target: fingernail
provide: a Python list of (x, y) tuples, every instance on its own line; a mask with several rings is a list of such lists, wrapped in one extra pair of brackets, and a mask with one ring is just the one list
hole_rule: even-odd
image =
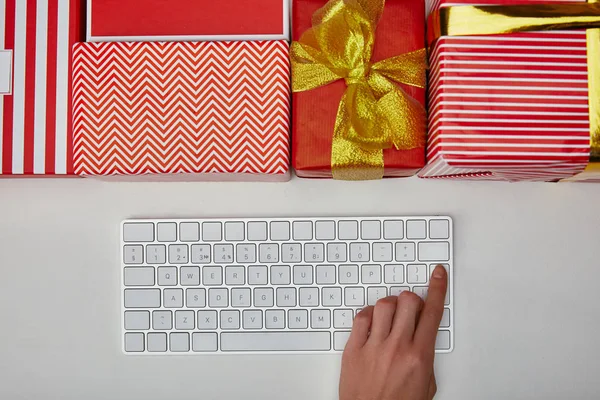
[(432, 276), (433, 278), (437, 278), (440, 279), (444, 277), (445, 273), (445, 269), (443, 266), (439, 265), (434, 269)]

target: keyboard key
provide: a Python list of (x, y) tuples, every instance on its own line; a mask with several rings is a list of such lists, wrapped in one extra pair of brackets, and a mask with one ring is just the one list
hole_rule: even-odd
[(293, 309), (288, 311), (288, 329), (304, 329), (308, 328), (308, 310), (301, 310)]
[(396, 245), (396, 261), (401, 262), (410, 262), (416, 260), (415, 255), (415, 243), (411, 242), (397, 242)]
[(274, 292), (273, 288), (255, 288), (254, 291), (254, 307), (273, 307), (274, 303)]
[(188, 264), (188, 245), (169, 245), (169, 264)]
[(240, 312), (237, 310), (224, 310), (219, 314), (221, 314), (220, 325), (221, 329), (227, 330), (240, 329)]
[(249, 264), (256, 262), (256, 244), (238, 244), (236, 247), (236, 262), (240, 263)]
[(161, 304), (161, 293), (160, 289), (125, 289), (124, 294), (124, 308), (159, 308)]
[(385, 220), (384, 223), (384, 239), (389, 240), (400, 240), (404, 239), (404, 225), (403, 221), (399, 220)]
[(195, 311), (175, 311), (175, 329), (180, 330), (191, 330), (195, 329)]
[(216, 352), (218, 343), (218, 337), (217, 333), (192, 333), (192, 350), (195, 352)]
[(211, 262), (211, 246), (207, 244), (203, 244), (199, 245), (192, 245), (191, 248), (192, 258), (192, 263), (197, 264), (207, 264)]
[(326, 287), (322, 289), (322, 305), (326, 307), (337, 307), (342, 305), (342, 291), (340, 287)]
[(180, 241), (185, 242), (198, 242), (200, 238), (199, 228), (200, 229), (199, 223), (193, 222), (181, 222), (180, 225)]
[(223, 284), (222, 275), (222, 267), (214, 267), (202, 267), (202, 281), (205, 286), (219, 286)]
[(144, 333), (125, 333), (124, 348), (126, 352), (142, 352), (145, 350), (144, 341)]
[(444, 327), (446, 328), (450, 326), (450, 310), (447, 308), (445, 308), (443, 314), (443, 316), (441, 322), (440, 327), (444, 328)]
[(378, 242), (373, 244), (373, 252), (372, 257), (374, 262), (390, 262), (393, 260), (392, 253), (393, 249), (392, 248), (392, 243), (386, 242)]
[(316, 329), (329, 329), (331, 326), (331, 314), (330, 310), (323, 309), (319, 310), (311, 310), (311, 328)]
[(219, 222), (204, 222), (202, 225), (202, 237), (203, 241), (208, 242), (217, 242), (222, 240), (222, 224)]
[(336, 273), (334, 265), (318, 265), (316, 268), (316, 284), (320, 285), (327, 284), (336, 284)]
[(293, 288), (277, 288), (276, 295), (277, 299), (276, 303), (277, 307), (296, 307), (296, 289), (292, 287)]
[(276, 285), (288, 285), (291, 283), (290, 266), (271, 266), (271, 284)]
[(380, 221), (371, 220), (367, 221), (361, 221), (361, 238), (364, 240), (377, 240), (381, 239), (381, 225)]
[(423, 299), (425, 301), (427, 297), (428, 291), (428, 287), (424, 286), (416, 286), (414, 287), (413, 288), (413, 292)]
[(312, 222), (310, 221), (294, 221), (293, 224), (293, 239), (299, 241), (307, 241), (313, 239)]
[(150, 327), (150, 313), (147, 311), (125, 311), (125, 320), (124, 324), (125, 330), (148, 330)]
[(152, 328), (155, 330), (172, 330), (172, 315), (171, 311), (153, 311), (152, 316)]
[(427, 283), (428, 278), (427, 267), (425, 264), (408, 264), (407, 267), (407, 283), (412, 284), (420, 284)]
[(328, 262), (342, 263), (347, 261), (347, 243), (327, 243)]
[(232, 263), (234, 259), (233, 256), (234, 249), (232, 244), (221, 244), (217, 245), (214, 245), (214, 262), (222, 264), (228, 263)]
[(349, 265), (339, 265), (339, 284), (359, 284), (359, 279), (358, 266), (351, 264)]
[(126, 245), (123, 249), (123, 256), (124, 264), (143, 264), (143, 245)]
[(411, 240), (420, 239), (426, 239), (427, 236), (426, 231), (427, 224), (425, 220), (409, 220), (407, 222), (406, 233), (407, 239)]
[(232, 307), (251, 307), (251, 288), (235, 288), (231, 290), (231, 299)]
[(243, 310), (243, 329), (262, 329), (263, 325), (262, 320), (262, 311), (258, 310)]
[(429, 225), (429, 234), (430, 239), (449, 239), (449, 220), (430, 220)]
[(174, 223), (157, 223), (157, 236), (159, 242), (175, 242), (177, 239), (177, 224), (173, 222)]
[(123, 226), (123, 242), (154, 242), (154, 223), (124, 223)]
[(264, 285), (268, 284), (268, 270), (267, 266), (250, 266), (248, 269), (248, 281), (249, 285)]
[(350, 243), (350, 262), (368, 262), (370, 259), (369, 243)]
[(190, 348), (189, 337), (189, 333), (180, 332), (172, 333), (168, 336), (170, 341), (169, 346), (170, 351), (175, 352), (189, 352)]
[(363, 265), (361, 269), (362, 281), (363, 284), (381, 284), (381, 265), (372, 264), (370, 265)]
[(267, 240), (267, 222), (250, 222), (246, 225), (248, 225), (248, 241), (263, 241)]
[(349, 309), (337, 309), (339, 310), (334, 310), (333, 315), (333, 319), (334, 323), (333, 324), (335, 329), (351, 329), (352, 325), (353, 317), (353, 311)]
[(334, 333), (334, 350), (339, 351), (343, 351), (350, 336), (351, 331), (339, 331)]
[(299, 289), (299, 303), (301, 307), (315, 307), (319, 306), (319, 292), (318, 288), (312, 287), (303, 287)]
[(271, 240), (276, 241), (286, 241), (290, 240), (290, 223), (286, 221), (276, 221), (270, 223), (270, 230)]
[(335, 240), (335, 221), (319, 221), (315, 223), (315, 227), (316, 235), (315, 233), (316, 240)]
[(445, 330), (440, 330), (437, 335), (435, 348), (437, 349), (435, 350), (449, 350), (450, 348), (450, 332)]
[(344, 289), (345, 306), (354, 307), (363, 307), (365, 304), (365, 296), (363, 287), (348, 287)]
[(124, 286), (153, 286), (155, 282), (155, 271), (153, 267), (125, 267), (124, 270)]
[(285, 314), (284, 310), (267, 310), (265, 313), (265, 327), (268, 329), (285, 329)]
[(420, 242), (418, 246), (418, 255), (420, 261), (449, 261), (450, 250), (448, 242)]
[(315, 263), (324, 262), (324, 243), (308, 243), (304, 245), (305, 254), (304, 252), (304, 258), (305, 262), (311, 263)]
[(228, 285), (245, 285), (245, 268), (241, 266), (227, 266), (225, 269), (225, 283)]
[(166, 264), (166, 245), (146, 245), (146, 260), (148, 264)]
[(163, 292), (163, 306), (166, 308), (183, 308), (183, 289), (165, 289)]
[(358, 240), (358, 221), (345, 221), (339, 221), (338, 226), (338, 236), (340, 240)]
[(217, 311), (211, 310), (205, 311), (198, 311), (197, 313), (198, 329), (203, 330), (210, 330), (217, 329)]
[(159, 267), (157, 270), (158, 286), (176, 286), (178, 281), (177, 276), (177, 267)]
[(386, 264), (384, 267), (384, 279), (386, 284), (391, 284), (404, 283), (404, 266), (400, 264)]
[(186, 289), (186, 306), (189, 308), (204, 308), (206, 305), (206, 296), (205, 289)]
[(398, 296), (404, 291), (410, 291), (410, 287), (406, 286), (395, 286), (390, 288), (390, 296)]
[(229, 306), (228, 298), (228, 289), (224, 288), (212, 288), (208, 290), (208, 306), (212, 308), (224, 308)]
[(225, 241), (243, 241), (245, 238), (245, 226), (244, 222), (225, 222)]
[(221, 334), (221, 351), (237, 351), (239, 352), (248, 351), (329, 351), (331, 347), (330, 345), (331, 337), (329, 332), (226, 332)]
[(313, 285), (313, 267), (310, 265), (297, 265), (293, 267), (293, 272), (294, 278), (293, 280), (295, 285)]
[(387, 288), (385, 287), (368, 287), (367, 290), (367, 305), (372, 306), (374, 306), (377, 302), (379, 300), (383, 298), (387, 297)]
[(268, 243), (270, 244), (259, 244), (259, 262), (264, 263), (279, 263), (279, 244)]
[(148, 333), (147, 338), (147, 346), (149, 352), (167, 352), (167, 333)]
[(200, 285), (200, 267), (180, 267), (180, 282), (182, 286), (196, 286)]
[(297, 243), (286, 243), (282, 245), (282, 252), (281, 259), (282, 257), (282, 262), (287, 263), (295, 263), (302, 262), (302, 248), (301, 244)]

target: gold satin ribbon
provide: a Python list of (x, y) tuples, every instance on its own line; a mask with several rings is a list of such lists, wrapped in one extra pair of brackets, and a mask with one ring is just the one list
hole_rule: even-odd
[(427, 60), (426, 49), (400, 55), (375, 63), (371, 63), (377, 25), (383, 12), (385, 0), (331, 0), (313, 15), (312, 27), (305, 32), (300, 39), (291, 45), (292, 91), (299, 92), (315, 89), (341, 79), (345, 80), (347, 88), (339, 104), (333, 136), (331, 164), (334, 179), (352, 180), (381, 179), (384, 174), (384, 163), (383, 150), (394, 147), (399, 150), (416, 148), (424, 145), (426, 124), (426, 113), (424, 107), (395, 83), (401, 83), (421, 88), (425, 88)]
[(429, 44), (440, 37), (445, 36), (460, 36), (505, 34), (518, 32), (560, 30), (587, 29), (587, 56), (589, 91), (590, 137), (590, 164), (586, 170), (587, 173), (597, 173), (600, 169), (600, 31), (600, 0), (589, 0), (588, 3), (535, 5), (489, 6), (454, 6), (440, 9), (432, 14), (430, 18), (428, 37)]

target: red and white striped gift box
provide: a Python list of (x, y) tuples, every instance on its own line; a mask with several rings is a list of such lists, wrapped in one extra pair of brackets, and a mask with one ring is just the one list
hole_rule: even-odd
[(71, 94), (71, 48), (73, 44), (83, 39), (84, 5), (83, 0), (0, 0), (0, 46), (4, 46), (0, 53), (0, 147), (0, 176), (15, 176), (68, 175), (73, 174), (72, 160), (70, 100)]
[[(522, 33), (491, 36), (443, 37), (437, 40), (430, 54), (430, 62), (428, 164), (418, 175), (425, 178), (461, 178), (466, 179), (555, 181), (570, 177), (585, 170), (590, 158), (590, 130), (588, 94), (586, 34), (584, 30)], [(453, 5), (533, 4), (568, 3), (568, 0), (430, 0), (429, 5), (430, 10)]]
[(285, 41), (249, 41), (245, 42), (145, 42), (83, 43), (75, 45), (73, 73), (74, 164), (77, 175), (131, 175), (184, 174), (185, 179), (289, 180), (289, 127), (290, 87), (289, 44)]

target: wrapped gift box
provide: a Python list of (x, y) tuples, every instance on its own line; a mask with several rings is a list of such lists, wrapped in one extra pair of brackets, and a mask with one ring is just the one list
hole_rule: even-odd
[(85, 175), (182, 175), (186, 179), (288, 180), (289, 176), (289, 46), (286, 41), (241, 42), (143, 42), (79, 43), (74, 49), (73, 86), (74, 165), (76, 174)]
[[(293, 165), (297, 176), (311, 178), (332, 178), (331, 164), (333, 133), (339, 105), (347, 86), (343, 79), (330, 84), (311, 90), (293, 94), (293, 132), (292, 139)], [(376, 62), (385, 59), (421, 49), (425, 47), (425, 8), (423, 0), (388, 0), (376, 32), (375, 46), (372, 61)], [(425, 152), (423, 146), (410, 150), (385, 149), (384, 153), (385, 177), (402, 177), (411, 176), (418, 172), (425, 164)], [(293, 0), (293, 39), (298, 40), (305, 31), (310, 28), (313, 14), (326, 3), (326, 0)], [(425, 89), (402, 85), (405, 92), (423, 105), (425, 102)]]
[(88, 0), (87, 41), (198, 41), (237, 40), (289, 40), (289, 0)]
[(64, 176), (73, 174), (71, 135), (71, 48), (74, 43), (83, 40), (84, 4), (81, 0), (30, 1), (20, 0), (7, 0), (0, 3), (0, 52), (0, 177), (35, 176)]
[[(447, 36), (439, 38), (430, 50), (428, 165), (418, 174), (425, 178), (461, 178), (465, 179), (558, 181), (580, 173), (587, 167), (590, 160), (590, 131), (586, 32), (581, 30), (517, 33), (506, 35), (480, 36)], [(480, 0), (475, 2), (466, 0), (433, 0), (429, 2), (430, 10), (459, 4), (498, 5), (565, 3), (565, 0)]]

